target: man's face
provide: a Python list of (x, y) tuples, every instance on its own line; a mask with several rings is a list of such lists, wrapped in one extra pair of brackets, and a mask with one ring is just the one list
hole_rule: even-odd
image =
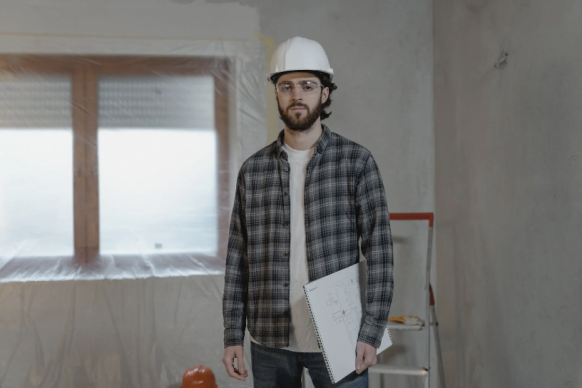
[[(307, 94), (299, 87), (294, 87), (292, 93), (284, 93), (276, 92), (276, 96), (278, 103), (278, 109), (282, 120), (290, 130), (301, 132), (310, 129), (319, 118), (323, 102), (327, 100), (329, 93), (327, 88), (323, 88), (318, 87), (316, 92), (312, 94)], [(311, 81), (320, 84), (320, 79), (310, 73), (304, 72), (295, 72), (282, 75), (278, 80), (276, 84), (287, 83), (291, 83), (296, 85), (303, 81)]]

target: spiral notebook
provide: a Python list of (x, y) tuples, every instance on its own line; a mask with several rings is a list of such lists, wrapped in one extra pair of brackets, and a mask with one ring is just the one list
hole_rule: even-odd
[[(359, 332), (363, 318), (362, 309), (365, 293), (367, 267), (364, 260), (345, 269), (304, 285), (304, 290), (312, 319), (332, 383), (336, 383), (355, 370), (356, 347)], [(378, 354), (393, 344), (388, 328), (386, 328), (381, 344), (377, 350)]]

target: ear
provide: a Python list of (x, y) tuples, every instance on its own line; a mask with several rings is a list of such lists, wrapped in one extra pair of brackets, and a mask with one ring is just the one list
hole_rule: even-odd
[(328, 100), (329, 96), (329, 89), (330, 88), (326, 87), (324, 88), (323, 88), (321, 96), (321, 103), (325, 103)]

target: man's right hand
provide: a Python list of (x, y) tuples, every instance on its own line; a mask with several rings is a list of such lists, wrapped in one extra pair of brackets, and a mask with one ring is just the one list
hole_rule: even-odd
[[(244, 350), (243, 346), (231, 346), (225, 348), (224, 356), (222, 360), (225, 366), (228, 375), (236, 379), (241, 380), (246, 380), (246, 377), (248, 377), (248, 371), (245, 369), (243, 357)], [(234, 359), (237, 359), (237, 364), (238, 368), (234, 368)]]

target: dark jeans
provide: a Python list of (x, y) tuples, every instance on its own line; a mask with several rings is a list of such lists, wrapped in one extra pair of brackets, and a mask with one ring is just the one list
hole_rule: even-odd
[(332, 384), (327, 370), (322, 353), (302, 353), (285, 350), (259, 345), (255, 343), (251, 343), (251, 349), (252, 367), (254, 383), (254, 388), (302, 388), (301, 379), (304, 367), (308, 369), (315, 388), (326, 388), (330, 387), (347, 388), (368, 388), (368, 370), (364, 371), (362, 374), (358, 375), (354, 372), (335, 384)]

